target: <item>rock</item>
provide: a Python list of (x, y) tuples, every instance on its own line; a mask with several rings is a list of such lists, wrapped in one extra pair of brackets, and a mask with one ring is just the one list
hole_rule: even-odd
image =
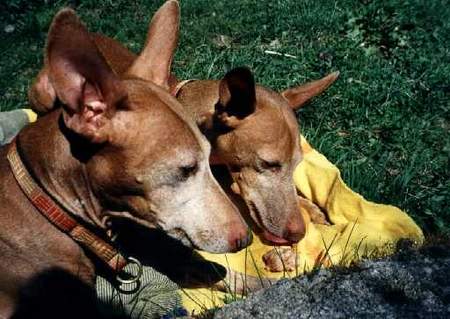
[(416, 317), (450, 318), (450, 250), (448, 246), (438, 248), (434, 247), (421, 250), (407, 249), (393, 257), (383, 260), (365, 261), (349, 269), (324, 269), (317, 272), (290, 280), (286, 279), (280, 281), (268, 289), (255, 293), (244, 300), (227, 305), (215, 313), (214, 319), (228, 318), (348, 318), (362, 317), (381, 318), (403, 318)]

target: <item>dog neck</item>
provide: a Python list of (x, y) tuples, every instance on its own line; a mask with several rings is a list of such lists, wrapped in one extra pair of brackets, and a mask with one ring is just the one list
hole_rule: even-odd
[(61, 120), (61, 110), (56, 110), (41, 118), (35, 123), (25, 128), (20, 134), (18, 138), (18, 148), (23, 161), (27, 167), (30, 173), (48, 194), (56, 200), (56, 202), (73, 215), (82, 221), (95, 227), (105, 228), (100, 218), (102, 209), (91, 189), (86, 174), (83, 158), (77, 157), (75, 148), (69, 144), (69, 139), (73, 138), (67, 132)]

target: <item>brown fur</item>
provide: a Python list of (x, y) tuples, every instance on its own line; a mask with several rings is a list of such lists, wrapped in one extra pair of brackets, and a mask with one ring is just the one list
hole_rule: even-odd
[[(212, 252), (236, 251), (249, 243), (248, 230), (236, 209), (212, 176), (208, 163), (210, 146), (178, 102), (154, 82), (167, 86), (174, 46), (172, 41), (160, 42), (166, 49), (152, 62), (164, 67), (149, 73), (135, 73), (135, 69), (143, 68), (149, 63), (144, 59), (135, 60), (125, 76), (117, 75), (111, 70), (83, 25), (72, 10), (64, 9), (55, 16), (47, 40), (45, 71), (41, 72), (37, 83), (45, 83), (41, 88), (50, 88), (62, 107), (52, 111), (21, 131), (18, 137), (18, 146), (22, 159), (38, 182), (58, 203), (88, 227), (103, 231), (105, 217), (125, 218), (150, 228), (159, 228), (187, 244)], [(63, 268), (91, 285), (97, 271), (92, 258), (68, 236), (60, 231), (38, 212), (17, 185), (6, 158), (6, 147), (0, 150), (0, 222), (2, 226), (0, 230), (0, 317), (9, 317), (14, 309), (20, 287), (36, 274), (52, 267)], [(169, 1), (158, 11), (159, 18), (179, 7), (175, 1)], [(47, 83), (39, 82), (45, 72)], [(42, 95), (31, 95), (39, 100)]]

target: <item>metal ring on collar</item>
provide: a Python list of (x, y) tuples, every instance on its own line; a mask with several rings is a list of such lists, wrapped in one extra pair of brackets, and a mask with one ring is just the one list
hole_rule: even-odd
[(128, 264), (135, 264), (138, 268), (137, 274), (136, 275), (128, 274), (127, 272), (127, 278), (128, 276), (131, 278), (127, 279), (121, 278), (120, 274), (117, 274), (116, 279), (116, 280), (122, 284), (130, 284), (134, 283), (138, 281), (142, 275), (143, 271), (143, 267), (140, 261), (137, 259), (133, 257), (128, 257), (127, 260)]

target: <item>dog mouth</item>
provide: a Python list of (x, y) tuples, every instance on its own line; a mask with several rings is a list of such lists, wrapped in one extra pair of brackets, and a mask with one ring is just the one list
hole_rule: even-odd
[(255, 224), (254, 226), (257, 228), (257, 232), (260, 236), (260, 239), (266, 244), (274, 246), (278, 246), (293, 245), (290, 241), (276, 235), (272, 232), (266, 227), (265, 227), (259, 210), (256, 205), (253, 201), (248, 201), (248, 205), (252, 213)]

